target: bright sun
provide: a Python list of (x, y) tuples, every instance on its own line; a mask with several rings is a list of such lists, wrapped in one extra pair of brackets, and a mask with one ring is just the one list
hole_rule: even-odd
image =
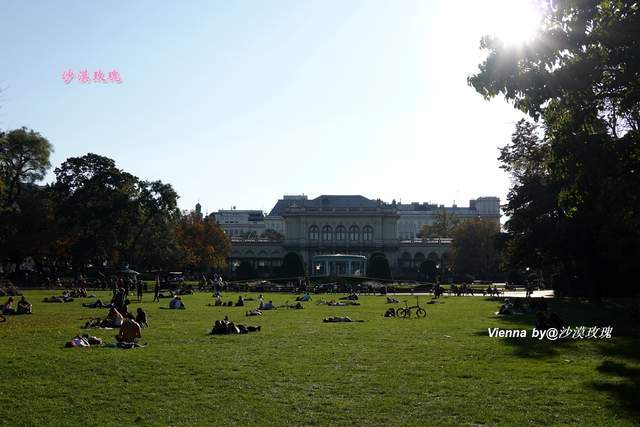
[(501, 39), (504, 43), (512, 45), (518, 45), (523, 44), (531, 40), (538, 31), (540, 27), (541, 15), (540, 2), (529, 0), (497, 0), (491, 3), (493, 9), (491, 14), (493, 18), (491, 26), (491, 33)]

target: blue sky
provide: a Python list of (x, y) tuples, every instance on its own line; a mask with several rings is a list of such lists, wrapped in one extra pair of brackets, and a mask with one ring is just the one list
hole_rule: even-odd
[[(233, 206), (268, 210), (282, 194), (359, 194), (384, 200), (421, 201), (465, 205), (476, 196), (497, 195), (504, 200), (510, 180), (497, 166), (498, 147), (506, 144), (520, 115), (500, 99), (488, 102), (466, 85), (466, 77), (473, 73), (484, 54), (478, 49), (481, 35), (507, 19), (498, 2), (358, 1), (245, 1), (159, 2), (3, 2), (0, 41), (2, 55), (0, 71), (0, 129), (28, 126), (44, 134), (56, 148), (51, 160), (54, 168), (67, 158), (93, 152), (113, 158), (120, 167), (144, 179), (158, 179), (172, 184), (181, 196), (180, 207), (189, 209), (199, 200), (208, 212)], [(123, 78), (123, 84), (64, 84), (61, 75), (66, 69), (117, 70)]]

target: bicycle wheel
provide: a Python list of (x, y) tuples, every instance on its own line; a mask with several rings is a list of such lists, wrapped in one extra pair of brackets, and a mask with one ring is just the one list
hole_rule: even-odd
[(418, 318), (422, 318), (426, 317), (426, 310), (422, 309), (423, 308), (418, 308), (416, 311), (416, 315)]
[(406, 317), (406, 309), (404, 308), (399, 308), (397, 309), (396, 310), (396, 317), (400, 318), (401, 316), (402, 318)]

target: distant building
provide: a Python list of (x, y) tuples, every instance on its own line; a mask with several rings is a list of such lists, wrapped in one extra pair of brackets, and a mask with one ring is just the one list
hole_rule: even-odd
[(470, 200), (469, 207), (458, 207), (455, 203), (452, 207), (447, 207), (440, 205), (425, 203), (419, 203), (399, 204), (398, 207), (399, 218), (398, 223), (398, 238), (402, 240), (411, 240), (417, 238), (420, 231), (424, 225), (433, 223), (437, 213), (444, 209), (448, 214), (452, 214), (461, 220), (480, 218), (486, 220), (493, 220), (499, 224), (500, 220), (500, 202), (498, 197), (481, 197), (479, 198)]
[[(398, 204), (369, 199), (360, 195), (323, 195), (310, 200), (306, 195), (286, 196), (278, 200), (267, 216), (260, 210), (222, 210), (212, 214), (221, 227), (232, 238), (232, 253), (229, 260), (231, 265), (237, 267), (241, 261), (247, 261), (260, 272), (266, 274), (281, 265), (283, 257), (290, 252), (298, 254), (309, 273), (327, 270), (327, 264), (314, 265), (314, 260), (327, 260), (323, 256), (340, 254), (364, 256), (368, 259), (374, 255), (382, 255), (387, 259), (394, 275), (415, 276), (425, 261), (433, 263), (439, 269), (446, 269), (451, 239), (418, 239), (418, 234), (423, 225), (433, 223), (438, 211), (443, 209), (463, 220), (478, 218), (500, 222), (499, 198), (495, 197), (481, 197), (470, 201), (468, 207), (446, 206), (426, 203)], [(270, 241), (261, 237), (268, 228), (285, 236), (283, 241)], [(338, 271), (350, 274), (361, 273), (363, 269), (335, 264)]]

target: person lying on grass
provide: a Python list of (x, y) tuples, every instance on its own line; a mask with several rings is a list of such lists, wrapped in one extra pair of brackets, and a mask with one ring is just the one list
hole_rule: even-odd
[(332, 300), (328, 302), (327, 305), (332, 306), (346, 306), (351, 305), (356, 306), (360, 305), (360, 303), (350, 300), (342, 301), (338, 301)]
[(176, 296), (170, 301), (169, 308), (172, 309), (184, 309), (186, 308), (183, 302), (182, 301), (180, 296)]
[(85, 323), (84, 328), (112, 328), (121, 327), (124, 322), (124, 317), (116, 308), (112, 307), (109, 312), (105, 319), (97, 318), (91, 319)]
[(123, 323), (120, 329), (119, 334), (115, 337), (118, 342), (125, 343), (136, 343), (141, 337), (141, 326), (134, 319), (132, 314), (129, 314)]
[(58, 303), (73, 302), (74, 298), (69, 297), (57, 296), (53, 296), (49, 297), (45, 297), (42, 302), (49, 303)]
[(254, 326), (236, 325), (232, 322), (230, 322), (227, 316), (222, 320), (215, 320), (213, 328), (210, 333), (212, 335), (216, 335), (220, 334), (224, 335), (229, 334), (244, 334), (261, 330), (261, 326)]
[(91, 303), (83, 303), (82, 306), (88, 308), (109, 308), (113, 307), (113, 303), (107, 304), (103, 302), (98, 298), (95, 302)]
[(294, 305), (290, 305), (286, 303), (284, 304), (286, 305), (279, 306), (279, 308), (283, 308), (298, 309), (302, 309), (304, 308), (302, 304), (299, 302), (298, 302)]
[(394, 303), (399, 303), (399, 301), (395, 298), (391, 297), (387, 297), (387, 299), (386, 297), (387, 303), (396, 304)]
[(325, 323), (332, 323), (351, 322), (365, 322), (365, 320), (354, 320), (347, 316), (342, 317), (338, 316), (333, 316), (323, 319), (324, 324)]
[(64, 345), (68, 348), (77, 347), (87, 347), (100, 345), (103, 343), (101, 338), (96, 337), (85, 334), (83, 335), (79, 335), (75, 337)]
[(246, 312), (246, 316), (261, 316), (264, 314), (259, 309), (255, 309)]

